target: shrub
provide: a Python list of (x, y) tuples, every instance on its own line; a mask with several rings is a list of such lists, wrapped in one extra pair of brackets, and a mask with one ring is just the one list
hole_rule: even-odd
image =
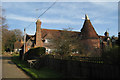
[(104, 61), (104, 63), (113, 64), (119, 64), (120, 60), (120, 56), (119, 51), (120, 53), (120, 47), (116, 46), (115, 46), (112, 48), (105, 49), (103, 53), (102, 52), (102, 57)]
[(44, 54), (45, 54), (46, 49), (43, 47), (39, 47), (35, 48), (31, 48), (26, 54), (25, 52), (25, 60), (37, 58)]

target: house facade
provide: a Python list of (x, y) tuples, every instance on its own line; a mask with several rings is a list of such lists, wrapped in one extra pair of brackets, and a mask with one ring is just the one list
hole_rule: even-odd
[[(55, 35), (60, 36), (60, 33), (63, 31), (61, 30), (45, 29), (41, 28), (42, 21), (41, 23), (40, 19), (38, 19), (36, 23), (36, 31), (35, 35), (30, 35), (26, 34), (26, 39), (25, 50), (26, 48), (25, 52), (27, 52), (30, 48), (41, 47), (45, 47), (46, 49), (46, 53), (48, 53), (48, 54), (52, 52), (54, 49), (54, 47), (52, 47), (51, 39), (55, 38), (57, 36), (53, 36)], [(86, 14), (85, 16), (85, 20), (83, 26), (81, 30), (81, 32), (69, 31), (65, 31), (68, 32), (69, 32), (76, 35), (80, 37), (81, 41), (80, 39), (81, 42), (79, 43), (83, 43), (87, 46), (88, 50), (95, 49), (96, 49), (100, 50), (103, 45), (107, 45), (109, 37), (109, 33), (107, 32), (106, 31), (105, 36), (99, 36), (96, 32), (90, 20)], [(106, 39), (108, 40), (105, 40)]]

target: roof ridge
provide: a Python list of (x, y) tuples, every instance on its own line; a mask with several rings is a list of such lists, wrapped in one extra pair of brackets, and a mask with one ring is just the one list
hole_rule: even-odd
[[(52, 29), (48, 29), (42, 28), (42, 30), (46, 30), (57, 31), (65, 31), (63, 30)], [(69, 32), (77, 32), (79, 31), (66, 31)], [(81, 32), (79, 32), (79, 33), (80, 33)]]

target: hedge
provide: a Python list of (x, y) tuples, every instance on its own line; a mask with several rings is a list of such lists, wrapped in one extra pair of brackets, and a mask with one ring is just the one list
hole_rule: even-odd
[(32, 48), (26, 53), (25, 54), (25, 60), (32, 59), (39, 57), (44, 54), (45, 54), (46, 48), (42, 47), (38, 47), (36, 48)]

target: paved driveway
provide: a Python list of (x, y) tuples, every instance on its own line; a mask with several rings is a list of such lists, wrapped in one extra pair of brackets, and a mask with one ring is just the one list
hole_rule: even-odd
[(11, 56), (2, 56), (2, 78), (14, 78), (18, 79), (21, 78), (22, 80), (22, 78), (31, 80), (29, 76), (28, 76), (20, 69), (11, 61)]

